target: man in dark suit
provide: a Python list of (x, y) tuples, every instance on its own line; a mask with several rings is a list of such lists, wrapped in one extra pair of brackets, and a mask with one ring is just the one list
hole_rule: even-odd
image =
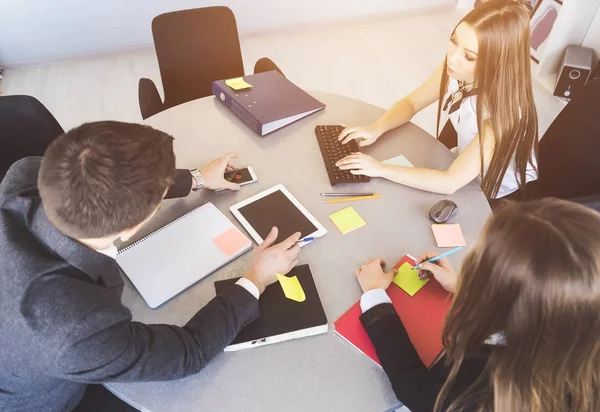
[[(229, 344), (241, 329), (259, 316), (258, 297), (265, 287), (275, 281), (275, 273), (287, 273), (297, 262), (299, 233), (272, 247), (278, 233), (275, 228), (263, 244), (257, 248), (252, 266), (238, 283), (216, 297), (196, 313), (185, 326), (148, 325), (132, 321), (131, 312), (120, 302), (123, 282), (113, 243), (116, 239), (127, 240), (152, 216), (164, 198), (189, 195), (190, 190), (215, 189), (239, 189), (238, 185), (224, 180), (223, 173), (230, 168), (231, 155), (215, 160), (199, 170), (176, 170), (171, 136), (147, 126), (114, 122), (97, 122), (82, 125), (64, 134), (51, 144), (43, 158), (28, 158), (18, 161), (11, 167), (0, 185), (0, 400), (0, 411), (55, 411), (126, 410), (126, 406), (96, 383), (172, 380), (196, 373)], [(105, 393), (91, 400), (91, 393)]]

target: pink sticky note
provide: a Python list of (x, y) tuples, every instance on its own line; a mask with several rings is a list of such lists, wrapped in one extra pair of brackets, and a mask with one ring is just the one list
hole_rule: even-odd
[(447, 247), (466, 246), (466, 242), (459, 224), (432, 224), (432, 230), (437, 243), (438, 247)]
[(225, 232), (213, 239), (213, 242), (228, 256), (232, 256), (238, 252), (245, 246), (249, 243), (248, 239), (236, 228), (232, 227)]

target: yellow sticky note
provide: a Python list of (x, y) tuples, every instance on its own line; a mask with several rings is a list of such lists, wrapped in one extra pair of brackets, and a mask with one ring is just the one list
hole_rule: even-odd
[(412, 296), (422, 288), (429, 280), (427, 277), (424, 281), (420, 279), (418, 274), (418, 270), (413, 270), (411, 265), (405, 262), (398, 268), (398, 272), (392, 281), (401, 288), (411, 296)]
[(299, 302), (303, 302), (306, 298), (305, 293), (297, 277), (296, 276), (288, 277), (280, 274), (276, 274), (276, 275), (283, 290), (284, 294), (288, 299), (293, 300)]
[(238, 77), (240, 78), (229, 79), (225, 81), (226, 85), (237, 91), (252, 88), (252, 85), (246, 82), (243, 77)]
[(361, 227), (365, 225), (366, 223), (359, 214), (355, 211), (353, 207), (348, 207), (330, 215), (329, 217), (332, 221), (344, 235)]

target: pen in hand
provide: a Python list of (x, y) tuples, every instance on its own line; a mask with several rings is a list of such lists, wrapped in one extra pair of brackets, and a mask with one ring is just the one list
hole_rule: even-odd
[(464, 247), (460, 246), (439, 255), (423, 261), (416, 265), (412, 269), (414, 270), (419, 269), (418, 275), (420, 280), (424, 281), (428, 276), (429, 271), (421, 268), (424, 263), (433, 263), (438, 262), (444, 258), (459, 251)]
[(422, 262), (417, 265), (413, 266), (412, 270), (417, 270), (422, 263), (428, 262), (430, 263), (435, 262), (443, 258), (453, 254), (463, 249), (463, 246), (459, 246), (441, 254), (426, 260)]

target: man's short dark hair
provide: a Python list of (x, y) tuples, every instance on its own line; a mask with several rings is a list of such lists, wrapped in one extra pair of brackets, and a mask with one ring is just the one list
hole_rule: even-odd
[(85, 123), (69, 131), (55, 140), (45, 152), (38, 178), (38, 185), (44, 209), (50, 221), (63, 233), (73, 238), (100, 238), (115, 234), (142, 223), (160, 203), (166, 191), (172, 182), (175, 169), (175, 159), (172, 136), (148, 126), (110, 121)]

